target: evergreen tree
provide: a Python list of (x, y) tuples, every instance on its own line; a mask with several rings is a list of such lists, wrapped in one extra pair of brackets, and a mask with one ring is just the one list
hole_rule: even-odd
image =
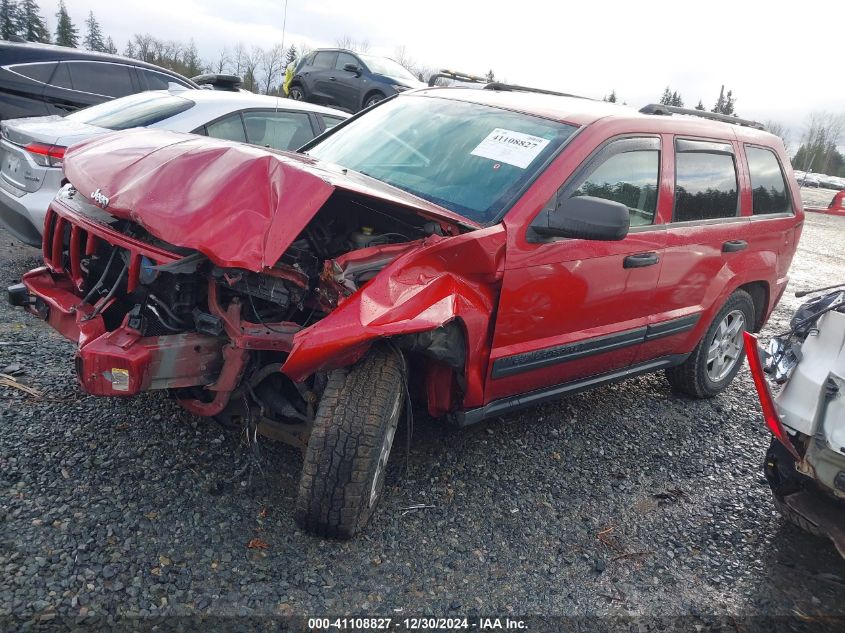
[(664, 105), (672, 105), (672, 94), (670, 90), (669, 86), (667, 86), (664, 91), (659, 101), (659, 104)]
[(711, 111), (715, 113), (722, 113), (724, 106), (725, 102), (724, 89), (724, 85), (721, 86), (720, 94), (712, 110)]
[(59, 0), (58, 11), (56, 14), (57, 24), (55, 35), (55, 44), (68, 47), (77, 47), (79, 43), (78, 29), (73, 24), (67, 12), (64, 0)]
[(723, 114), (736, 116), (735, 111), (735, 100), (732, 95), (732, 91), (728, 90), (725, 98), (725, 102), (723, 108)]
[(44, 19), (40, 14), (40, 8), (35, 0), (21, 0), (18, 5), (18, 35), (29, 42), (50, 43), (50, 35)]
[(732, 90), (728, 90), (726, 94), (722, 84), (719, 96), (716, 103), (711, 111), (716, 113), (736, 116), (735, 109), (735, 99), (732, 94)]
[(611, 103), (617, 103), (617, 96), (614, 88), (608, 96), (603, 97), (603, 101), (605, 101)]
[(106, 52), (106, 44), (103, 38), (101, 27), (94, 16), (92, 11), (89, 11), (89, 15), (85, 22), (86, 26), (86, 33), (82, 44), (89, 50), (99, 52)]
[(137, 52), (134, 45), (130, 39), (127, 43), (125, 48), (123, 52), (123, 56), (131, 58), (136, 58)]
[(18, 35), (19, 12), (17, 3), (12, 0), (2, 0), (0, 3), (0, 39), (11, 40)]
[(698, 103), (695, 107), (696, 110), (704, 111), (705, 110), (705, 106), (703, 104), (702, 100), (700, 99)]
[(197, 47), (192, 37), (188, 46), (183, 49), (182, 62), (184, 69), (184, 74), (189, 77), (193, 77), (202, 73), (204, 71), (202, 61), (200, 58)]
[(495, 82), (495, 77), (494, 72), (491, 68), (486, 75), (486, 79), (488, 83), (491, 83)]
[(678, 107), (683, 107), (684, 105), (683, 101), (680, 95), (677, 91), (673, 91), (671, 98), (671, 102), (670, 105)]
[(298, 52), (295, 45), (291, 45), (286, 54), (285, 63), (285, 67), (291, 63), (295, 62), (298, 57)]
[(108, 36), (106, 41), (105, 48), (105, 52), (111, 54), (117, 54), (118, 52), (117, 48), (111, 36)]

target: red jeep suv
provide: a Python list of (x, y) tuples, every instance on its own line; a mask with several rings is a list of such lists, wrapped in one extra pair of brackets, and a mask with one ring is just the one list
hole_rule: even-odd
[(9, 297), (77, 343), (77, 380), (92, 395), (127, 396), (154, 389), (169, 389), (187, 410), (298, 445), (305, 455), (294, 517), (303, 528), (326, 536), (349, 537), (365, 526), (382, 492), (386, 464), (402, 412), (413, 393), (431, 413), (464, 425), (580, 390), (662, 368), (673, 387), (694, 397), (711, 397), (727, 388), (742, 363), (743, 331), (760, 329), (783, 293), (802, 226), (801, 202), (782, 142), (750, 121), (652, 105), (642, 110), (493, 83), (484, 89), (434, 88), (405, 92), (339, 125), (296, 155), (191, 135), (149, 130), (121, 132), (86, 142), (68, 150), (63, 164), (68, 183), (49, 207), (44, 234), (45, 266), (26, 273)]

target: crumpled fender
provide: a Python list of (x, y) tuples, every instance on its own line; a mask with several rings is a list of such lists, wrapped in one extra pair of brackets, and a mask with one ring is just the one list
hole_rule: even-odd
[(493, 326), (504, 264), (505, 231), (502, 224), (452, 237), (431, 236), (419, 246), (397, 257), (374, 278), (322, 320), (296, 334), (292, 350), (281, 370), (293, 380), (301, 381), (314, 373), (352, 364), (365, 354), (373, 342), (379, 339), (431, 330), (456, 319), (460, 320), (466, 333), (467, 352), (465, 405), (481, 404)]

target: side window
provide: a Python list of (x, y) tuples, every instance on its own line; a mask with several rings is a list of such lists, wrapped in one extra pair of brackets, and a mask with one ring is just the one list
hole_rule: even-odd
[(59, 63), (55, 72), (49, 81), (50, 85), (61, 88), (69, 89), (73, 89), (71, 82), (69, 70), (68, 71), (69, 63)]
[(586, 179), (571, 196), (591, 196), (623, 203), (630, 209), (630, 226), (640, 226), (653, 224), (655, 217), (658, 193), (659, 150), (636, 150), (612, 155), (594, 169)]
[(337, 54), (336, 52), (319, 52), (314, 56), (313, 65), (314, 69), (330, 69), (334, 67), (335, 61)]
[(346, 64), (352, 64), (356, 66), (360, 66), (360, 63), (354, 56), (344, 52), (339, 52), (337, 58), (335, 65), (335, 69), (342, 70)]
[(67, 64), (70, 72), (71, 82), (74, 90), (114, 97), (121, 97), (135, 92), (132, 85), (130, 67), (118, 64), (95, 62), (73, 62)]
[(182, 83), (164, 74), (142, 68), (135, 67), (142, 79), (141, 80), (146, 82), (147, 89), (152, 90), (166, 90), (170, 82)]
[(326, 130), (330, 129), (340, 123), (345, 119), (342, 118), (323, 114), (319, 116), (321, 116)]
[(15, 65), (8, 68), (18, 74), (42, 83), (48, 83), (58, 62), (48, 62), (46, 63), (35, 63)]
[[(706, 146), (719, 144), (691, 141), (677, 141), (674, 221), (679, 222), (734, 217), (738, 211), (738, 190), (736, 170), (733, 155), (725, 151), (707, 151)], [(694, 148), (690, 151), (684, 151), (683, 142)], [(720, 146), (730, 148), (730, 144)]]
[(246, 137), (240, 113), (235, 113), (217, 121), (206, 125), (207, 136), (223, 139), (242, 142), (246, 142)]
[(309, 115), (303, 112), (276, 111), (260, 112), (243, 112), (243, 119), (248, 142), (257, 145), (283, 150), (294, 150), (308, 142), (315, 136)]
[(751, 178), (753, 209), (753, 215), (788, 212), (792, 211), (788, 191), (778, 159), (771, 150), (746, 146), (745, 150)]

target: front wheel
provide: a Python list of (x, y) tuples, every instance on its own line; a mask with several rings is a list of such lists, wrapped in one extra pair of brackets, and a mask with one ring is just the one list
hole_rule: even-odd
[(296, 84), (291, 86), (289, 92), (288, 97), (293, 100), (301, 101), (305, 101), (305, 94), (303, 89), (300, 85)]
[(365, 526), (374, 511), (382, 492), (387, 464), (404, 402), (404, 360), (398, 352), (387, 346), (378, 346), (351, 368), (335, 370), (331, 373), (319, 404), (306, 452), (296, 505), (295, 520), (300, 527), (316, 535), (344, 539), (351, 538)]
[(383, 100), (385, 97), (380, 93), (375, 93), (368, 96), (364, 103), (363, 108), (364, 109), (368, 108)]
[(744, 352), (743, 332), (750, 329), (754, 323), (755, 309), (751, 296), (745, 291), (737, 290), (728, 299), (716, 316), (707, 331), (689, 357), (680, 365), (666, 370), (666, 376), (672, 387), (695, 398), (710, 398), (722, 392), (730, 383), (740, 368)]

